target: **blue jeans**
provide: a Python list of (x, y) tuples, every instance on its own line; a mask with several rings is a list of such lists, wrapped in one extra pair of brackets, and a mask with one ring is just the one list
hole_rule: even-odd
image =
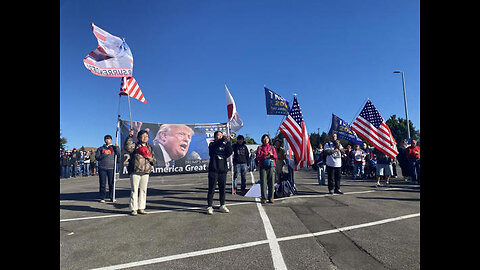
[(318, 165), (318, 171), (317, 169), (318, 175), (317, 173), (318, 183), (321, 185), (325, 185), (325, 172), (326, 166), (324, 165)]
[(419, 184), (420, 182), (420, 159), (416, 159), (408, 158), (408, 159), (412, 181), (414, 182), (418, 181)]
[(360, 176), (362, 180), (363, 179), (365, 178), (364, 171), (365, 164), (353, 164), (353, 178), (355, 181), (358, 177), (356, 176)]
[(108, 178), (108, 182), (109, 190), (108, 195), (110, 199), (113, 199), (113, 194), (114, 174), (114, 170), (112, 169), (103, 169), (99, 168), (98, 170), (99, 176), (99, 187), (100, 199), (105, 199), (106, 197), (106, 188), (107, 176)]
[(65, 166), (61, 166), (62, 172), (61, 170), (62, 174), (62, 178), (69, 178), (70, 176), (70, 169), (69, 167), (71, 166), (66, 165)]
[(246, 180), (247, 164), (245, 163), (241, 163), (239, 164), (235, 164), (234, 167), (234, 172), (233, 185), (235, 190), (237, 190), (237, 179), (239, 172), (241, 175), (241, 188), (242, 190), (246, 189)]

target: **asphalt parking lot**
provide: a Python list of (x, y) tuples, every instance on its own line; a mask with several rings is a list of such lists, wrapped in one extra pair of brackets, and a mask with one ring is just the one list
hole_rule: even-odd
[[(129, 216), (130, 179), (121, 179), (117, 182), (116, 203), (99, 203), (98, 198), (98, 177), (60, 179), (60, 269), (67, 269), (286, 269), (420, 269), (420, 186), (398, 179), (392, 179), (389, 187), (375, 188), (375, 181), (354, 181), (342, 176), (341, 194), (330, 195), (326, 186), (318, 185), (315, 172), (309, 168), (294, 173), (298, 194), (287, 198), (277, 199), (274, 204), (261, 205), (256, 199), (227, 193), (226, 200), (230, 213), (226, 214), (215, 211), (213, 216), (206, 215), (207, 173), (151, 177), (148, 185), (147, 198), (147, 215)], [(258, 171), (247, 175), (247, 188), (259, 178)], [(227, 176), (227, 192), (231, 189), (229, 172)], [(218, 205), (218, 192), (214, 197), (214, 205)]]

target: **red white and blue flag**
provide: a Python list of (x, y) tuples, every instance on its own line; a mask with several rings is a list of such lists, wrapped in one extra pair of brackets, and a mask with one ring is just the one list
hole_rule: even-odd
[(121, 87), (121, 91), (120, 95), (127, 95), (140, 101), (146, 104), (147, 102), (138, 84), (134, 78), (132, 77), (124, 77), (122, 78)]
[(83, 60), (85, 67), (95, 75), (109, 77), (124, 77), (131, 76), (133, 71), (133, 56), (130, 49), (124, 40), (111, 34), (97, 26), (91, 23), (93, 33), (97, 39), (98, 45), (96, 49), (88, 54)]
[(282, 123), (279, 128), (282, 133), (285, 137), (290, 146), (293, 150), (295, 156), (297, 160), (297, 166), (295, 167), (295, 171), (301, 168), (309, 166), (313, 164), (314, 160), (313, 153), (308, 134), (301, 110), (298, 103), (296, 96), (294, 96), (293, 104), (286, 118)]
[(357, 134), (371, 144), (380, 151), (393, 159), (399, 154), (398, 150), (396, 146), (396, 142), (392, 135), (391, 131), (383, 118), (375, 107), (370, 100), (368, 100), (360, 113), (351, 125), (351, 129)]

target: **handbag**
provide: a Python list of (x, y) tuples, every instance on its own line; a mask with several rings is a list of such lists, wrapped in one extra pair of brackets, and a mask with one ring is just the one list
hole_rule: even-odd
[(274, 165), (273, 160), (269, 158), (267, 160), (266, 158), (263, 162), (264, 167), (269, 168), (273, 167)]

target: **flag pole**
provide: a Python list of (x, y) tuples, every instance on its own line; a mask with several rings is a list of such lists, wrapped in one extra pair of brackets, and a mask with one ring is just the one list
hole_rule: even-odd
[[(234, 187), (233, 182), (234, 178), (233, 176), (234, 172), (233, 163), (233, 155), (232, 155), (227, 159), (229, 159), (229, 163), (231, 168), (230, 167), (231, 175), (231, 193), (233, 196), (234, 192), (233, 194)], [(230, 135), (230, 121), (228, 121), (227, 124), (227, 135), (231, 140)]]
[[(116, 193), (115, 195), (116, 187), (116, 182), (118, 178), (117, 173), (117, 156), (114, 150), (114, 174), (113, 189), (113, 193), (112, 202), (115, 202), (116, 200)], [(115, 138), (115, 145), (114, 147), (118, 145), (118, 137), (120, 118), (120, 106), (121, 96), (119, 93), (119, 98), (117, 114), (117, 120)]]
[(132, 122), (131, 106), (130, 103), (130, 97), (131, 96), (127, 95), (128, 99), (129, 114), (130, 120), (130, 128), (133, 129)]

